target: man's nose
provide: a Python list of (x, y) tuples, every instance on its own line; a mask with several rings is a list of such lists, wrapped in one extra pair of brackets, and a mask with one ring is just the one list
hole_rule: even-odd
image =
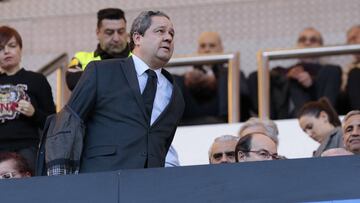
[(173, 39), (172, 33), (171, 35), (168, 31), (164, 36), (164, 40), (167, 41), (171, 42)]
[(120, 41), (120, 36), (116, 31), (113, 35), (112, 40), (117, 42)]
[(223, 155), (221, 159), (221, 163), (228, 163), (229, 162), (226, 155)]

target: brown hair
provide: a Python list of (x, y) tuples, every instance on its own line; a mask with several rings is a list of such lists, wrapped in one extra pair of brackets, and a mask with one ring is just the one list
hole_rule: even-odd
[(25, 158), (18, 154), (14, 152), (0, 152), (0, 162), (8, 161), (9, 160), (13, 160), (15, 163), (15, 167), (18, 172), (22, 174), (24, 174), (28, 173), (31, 175), (33, 175), (33, 173), (28, 164)]
[(298, 118), (299, 118), (305, 115), (309, 115), (314, 116), (317, 118), (319, 117), (321, 111), (325, 112), (328, 116), (329, 120), (329, 122), (335, 127), (341, 126), (341, 122), (337, 113), (334, 109), (329, 101), (326, 97), (322, 97), (317, 101), (312, 101), (307, 103), (299, 110), (298, 114)]
[(19, 45), (21, 50), (22, 48), (22, 39), (19, 33), (13, 28), (6, 26), (1, 26), (0, 29), (0, 47), (6, 46), (4, 45), (13, 37), (15, 37), (15, 39)]

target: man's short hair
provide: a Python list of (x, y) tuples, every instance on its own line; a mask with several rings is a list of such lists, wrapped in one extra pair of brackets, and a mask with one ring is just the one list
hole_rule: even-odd
[(278, 144), (278, 136), (279, 132), (277, 126), (274, 121), (268, 119), (262, 120), (261, 120), (258, 118), (253, 117), (249, 119), (244, 123), (243, 124), (239, 132), (239, 135), (241, 135), (244, 130), (251, 127), (258, 127), (256, 126), (263, 127), (265, 130), (265, 134), (269, 137), (274, 141), (277, 146)]
[(211, 155), (213, 147), (215, 143), (219, 142), (223, 142), (232, 141), (238, 142), (240, 138), (238, 136), (228, 135), (223, 135), (221, 136), (220, 136), (214, 139), (213, 143), (212, 144), (209, 149), (208, 156), (209, 154), (209, 158), (210, 160), (212, 153)]
[(28, 163), (25, 158), (17, 153), (13, 152), (0, 152), (0, 163), (5, 161), (12, 160), (15, 162), (15, 169), (20, 173), (24, 174), (28, 172), (31, 175), (33, 175), (33, 171), (30, 168), (28, 164)]
[(238, 155), (239, 151), (241, 151), (246, 152), (251, 151), (251, 147), (253, 136), (256, 133), (251, 133), (246, 135), (242, 137), (241, 137), (237, 144), (235, 148), (235, 158), (236, 162), (239, 162)]
[(355, 115), (360, 115), (360, 110), (354, 110), (349, 112), (348, 112), (344, 118), (343, 120), (343, 124), (351, 117)]
[(118, 20), (122, 19), (126, 22), (124, 11), (118, 8), (106, 8), (98, 11), (97, 16), (98, 21), (97, 22), (97, 27), (100, 28), (102, 20), (107, 19), (114, 20)]
[(151, 25), (151, 18), (154, 16), (160, 16), (168, 18), (170, 21), (170, 17), (166, 14), (164, 12), (158, 11), (144, 11), (140, 13), (133, 22), (130, 32), (130, 49), (133, 50), (135, 46), (133, 39), (134, 32), (135, 33), (137, 33), (141, 35), (143, 37), (146, 31)]

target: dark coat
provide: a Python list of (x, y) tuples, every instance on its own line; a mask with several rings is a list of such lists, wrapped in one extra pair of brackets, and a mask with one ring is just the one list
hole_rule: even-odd
[(113, 59), (91, 62), (87, 67), (78, 84), (75, 88), (67, 105), (84, 121), (86, 133), (83, 139), (84, 143), (81, 157), (80, 168), (80, 172), (88, 172), (107, 171), (123, 169), (155, 167), (163, 167), (165, 162), (165, 157), (173, 138), (184, 109), (184, 101), (179, 89), (168, 72), (162, 69), (162, 73), (173, 85), (173, 90), (169, 103), (154, 123), (150, 127), (150, 118), (146, 113), (144, 103), (141, 95), (137, 76), (132, 57), (124, 59)]

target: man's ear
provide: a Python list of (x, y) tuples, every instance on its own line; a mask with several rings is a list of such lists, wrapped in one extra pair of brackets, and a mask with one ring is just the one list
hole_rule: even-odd
[(142, 35), (136, 32), (135, 33), (134, 32), (132, 36), (131, 36), (133, 40), (135, 46), (139, 45), (141, 41), (142, 37)]
[(100, 31), (99, 28), (96, 28), (96, 33), (97, 39), (99, 39), (99, 35)]
[(238, 151), (237, 157), (238, 157), (239, 162), (244, 162), (245, 160), (245, 155), (242, 151)]

